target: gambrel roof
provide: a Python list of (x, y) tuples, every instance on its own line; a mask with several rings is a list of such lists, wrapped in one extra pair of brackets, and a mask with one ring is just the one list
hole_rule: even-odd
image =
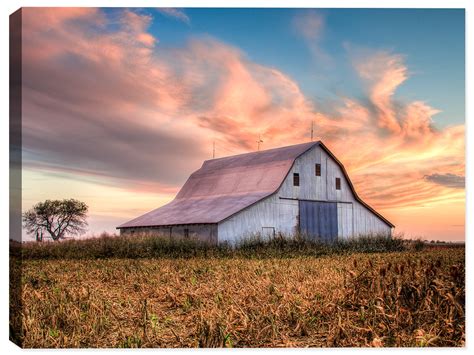
[(297, 158), (313, 147), (319, 145), (339, 164), (354, 194), (355, 198), (390, 226), (395, 226), (360, 199), (355, 191), (344, 167), (322, 142), (318, 141), (284, 147), (204, 161), (202, 167), (193, 173), (188, 179), (173, 201), (165, 205), (121, 225), (117, 228), (162, 226), (167, 225), (190, 224), (202, 224), (217, 223), (269, 196), (276, 192), (282, 184)]

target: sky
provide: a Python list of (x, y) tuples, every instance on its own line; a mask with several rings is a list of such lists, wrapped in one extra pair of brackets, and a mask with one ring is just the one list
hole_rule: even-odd
[(23, 8), (22, 78), (23, 142), (22, 210), (26, 210), (36, 203), (48, 199), (76, 198), (89, 204), (89, 235), (116, 231), (114, 227), (172, 200), (189, 175), (211, 157), (214, 141), (217, 157), (255, 151), (260, 134), (265, 149), (310, 141), (310, 122), (314, 122), (315, 139), (321, 139), (344, 164), (360, 196), (396, 226), (395, 232), (411, 238), (434, 240), (464, 240), (465, 208), (465, 32), (464, 10), (446, 9), (250, 9), (101, 8)]

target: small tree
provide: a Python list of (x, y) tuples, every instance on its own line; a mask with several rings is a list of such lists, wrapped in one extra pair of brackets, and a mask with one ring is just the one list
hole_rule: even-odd
[(36, 204), (29, 210), (23, 213), (23, 220), (24, 226), (28, 233), (35, 235), (37, 241), (43, 241), (43, 232), (47, 232), (55, 242), (65, 237), (66, 234), (79, 235), (85, 232), (87, 224), (86, 219), (87, 218), (88, 206), (83, 202), (73, 199), (65, 199), (63, 200), (48, 200)]

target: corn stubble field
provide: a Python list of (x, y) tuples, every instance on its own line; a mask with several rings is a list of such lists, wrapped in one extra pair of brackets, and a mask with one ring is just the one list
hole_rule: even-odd
[(21, 302), (11, 300), (11, 337), (25, 348), (56, 347), (299, 347), (464, 346), (465, 336), (465, 248), (416, 248), (404, 246), (402, 251), (381, 252), (376, 248), (331, 249), (325, 246), (289, 245), (280, 243), (269, 247), (260, 245), (238, 251), (219, 252), (208, 250), (190, 255), (181, 249), (181, 256), (129, 257), (84, 257), (78, 254), (74, 257), (61, 258), (51, 252), (24, 252), (22, 263), (18, 255), (11, 258), (11, 269), (21, 274), (21, 283), (9, 286), (17, 289)]

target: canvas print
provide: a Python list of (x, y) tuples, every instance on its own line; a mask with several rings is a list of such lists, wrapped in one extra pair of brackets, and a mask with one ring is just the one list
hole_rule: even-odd
[(22, 348), (124, 348), (253, 347), (465, 347), (465, 9), (197, 8), (24, 8), (10, 14), (10, 340)]

